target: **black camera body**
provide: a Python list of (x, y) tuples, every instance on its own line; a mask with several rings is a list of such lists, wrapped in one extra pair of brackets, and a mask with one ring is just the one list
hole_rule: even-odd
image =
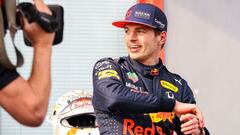
[[(62, 6), (56, 5), (47, 5), (51, 11), (52, 13), (52, 15), (48, 15), (48, 14), (38, 11), (35, 6), (31, 3), (25, 2), (18, 4), (17, 8), (16, 17), (16, 24), (18, 28), (22, 28), (20, 21), (20, 16), (22, 16), (26, 17), (29, 23), (34, 22), (38, 23), (46, 32), (56, 32), (54, 39), (53, 45), (55, 45), (61, 43), (63, 38), (64, 19), (64, 11)], [(5, 34), (8, 27), (8, 23), (6, 17), (6, 12), (5, 14), (3, 9), (4, 27)], [(28, 41), (26, 37), (24, 37), (24, 41), (27, 46), (32, 46), (30, 42), (31, 41)]]

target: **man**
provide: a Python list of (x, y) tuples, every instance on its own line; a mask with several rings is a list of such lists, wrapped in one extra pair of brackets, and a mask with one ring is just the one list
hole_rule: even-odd
[[(48, 33), (43, 30), (38, 24), (34, 22), (29, 24), (25, 17), (23, 19), (23, 31), (28, 39), (32, 44), (34, 49), (34, 53), (32, 69), (31, 74), (28, 80), (26, 80), (19, 75), (16, 70), (12, 70), (6, 69), (0, 66), (0, 105), (14, 118), (20, 123), (29, 126), (39, 126), (43, 121), (45, 115), (47, 111), (51, 85), (50, 72), (51, 59), (52, 45), (55, 33)], [(39, 11), (44, 12), (51, 15), (51, 12), (47, 6), (46, 6), (42, 0), (33, 0), (36, 6)]]
[(126, 46), (129, 56), (116, 59), (107, 58), (99, 60), (95, 65), (93, 71), (93, 85), (94, 89), (93, 96), (93, 103), (98, 123), (99, 129), (101, 134), (136, 135), (146, 135), (150, 134), (169, 135), (173, 135), (175, 131), (178, 134), (185, 134), (200, 135), (205, 134), (206, 128), (203, 128), (203, 121), (202, 114), (196, 106), (194, 97), (192, 92), (186, 81), (178, 75), (169, 72), (158, 56), (166, 41), (167, 21), (165, 14), (158, 8), (150, 4), (136, 4), (129, 9), (126, 14), (125, 20), (113, 22), (113, 25), (117, 27), (124, 28), (125, 33), (124, 38)]

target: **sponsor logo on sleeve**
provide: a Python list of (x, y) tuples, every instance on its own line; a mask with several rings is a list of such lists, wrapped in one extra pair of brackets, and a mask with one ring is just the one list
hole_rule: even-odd
[(168, 98), (171, 99), (175, 99), (173, 92), (169, 91), (168, 91), (166, 92), (165, 92)]
[(182, 79), (176, 80), (178, 79), (173, 79), (180, 84), (181, 85), (182, 85), (181, 80)]
[(135, 85), (128, 82), (126, 82), (126, 87), (132, 88), (131, 89), (132, 92), (136, 92), (144, 94), (148, 94), (147, 90), (146, 92), (145, 89), (143, 87), (139, 87)]
[(108, 70), (104, 70), (97, 73), (98, 77), (98, 79), (110, 78), (111, 77), (115, 78), (119, 80), (120, 78), (117, 72), (117, 71), (110, 69), (106, 69)]
[(99, 62), (95, 65), (94, 70), (95, 68), (96, 72), (102, 71), (108, 69), (112, 69), (113, 66), (111, 65), (109, 61), (103, 61)]

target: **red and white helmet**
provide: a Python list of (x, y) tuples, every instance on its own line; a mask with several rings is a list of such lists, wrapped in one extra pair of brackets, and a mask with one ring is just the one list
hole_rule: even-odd
[(96, 118), (94, 112), (94, 110), (92, 104), (92, 94), (88, 93), (83, 90), (75, 90), (67, 93), (61, 96), (57, 101), (53, 108), (51, 115), (51, 120), (54, 132), (54, 135), (99, 135), (99, 132), (96, 123)]

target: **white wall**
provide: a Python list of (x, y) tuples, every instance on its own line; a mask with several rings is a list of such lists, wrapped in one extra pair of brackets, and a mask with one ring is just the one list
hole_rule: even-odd
[(205, 116), (206, 124), (213, 135), (239, 135), (240, 133), (239, 127), (240, 123), (240, 116), (239, 118), (240, 108), (238, 94), (240, 94), (240, 59), (240, 25), (240, 1), (236, 0), (165, 0), (165, 11), (168, 17), (169, 22), (168, 37), (168, 41), (166, 47), (166, 64), (171, 71), (181, 74), (189, 83), (196, 94), (197, 101)]

